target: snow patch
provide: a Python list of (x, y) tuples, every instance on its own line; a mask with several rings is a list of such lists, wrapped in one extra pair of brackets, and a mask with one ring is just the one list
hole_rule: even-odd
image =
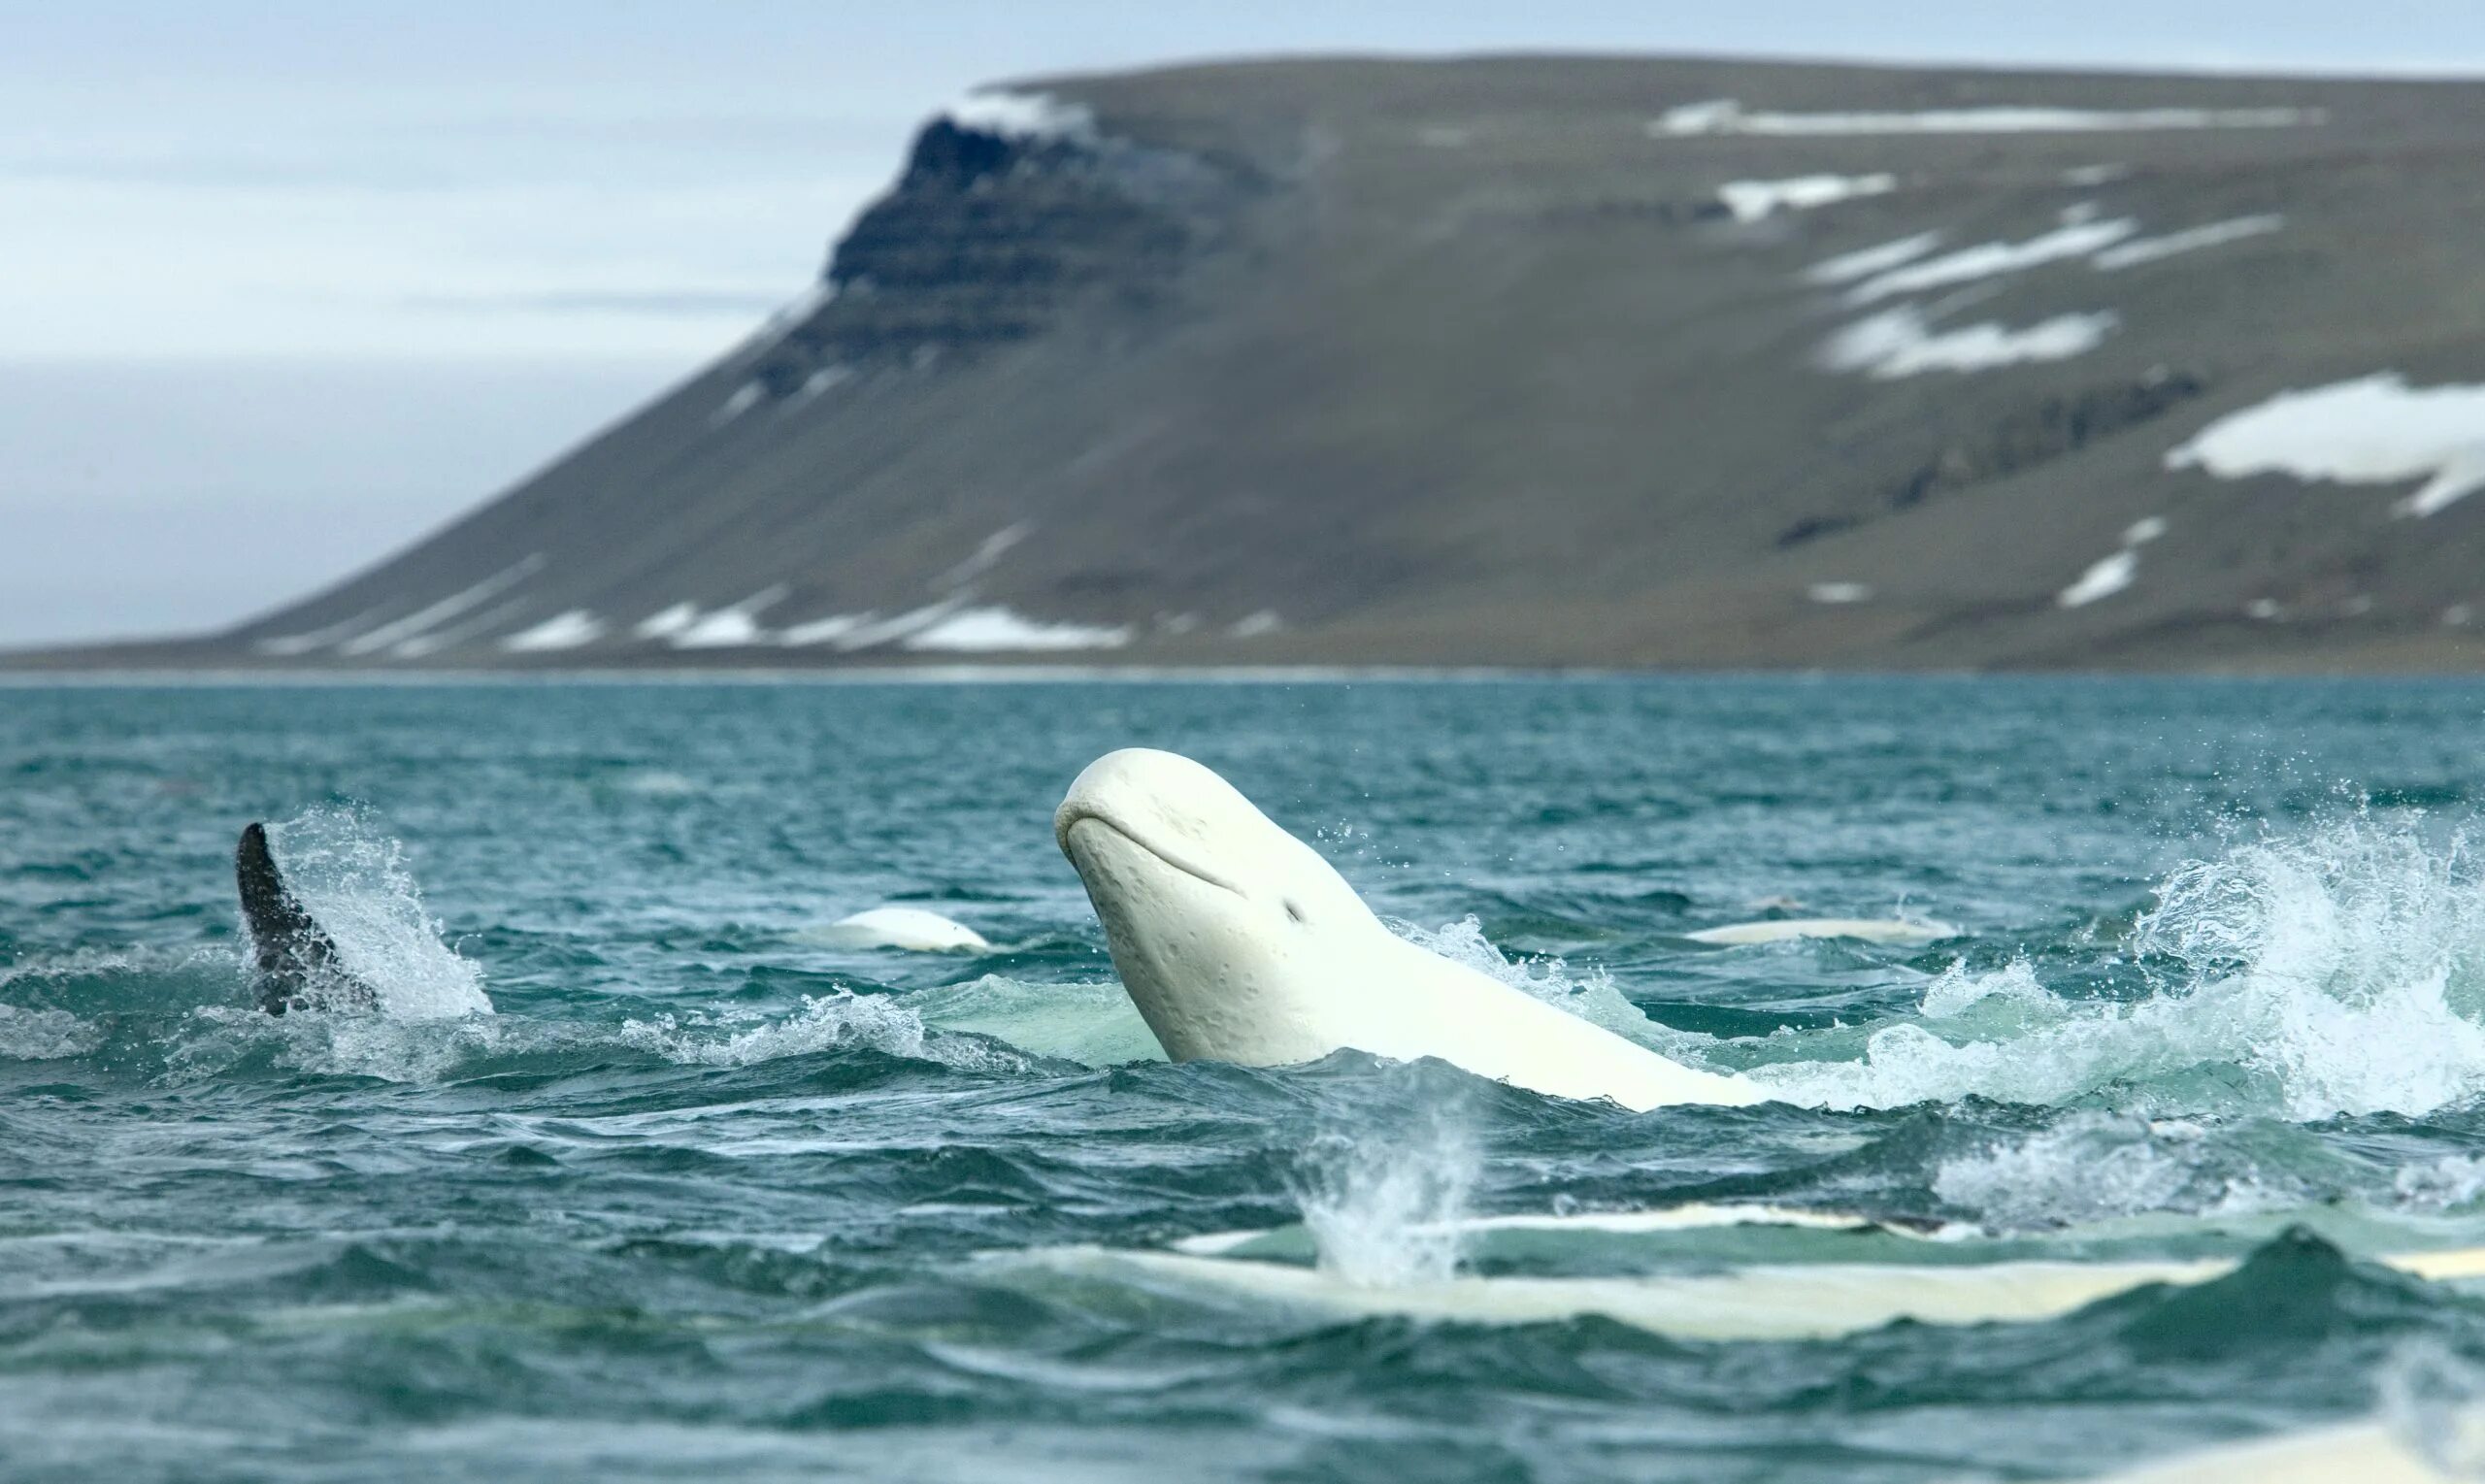
[(960, 609), (903, 638), (902, 645), (909, 650), (957, 652), (1017, 651), (1053, 651), (1121, 647), (1129, 642), (1132, 633), (1127, 627), (1044, 622), (1027, 618), (1002, 606)]
[(339, 645), (340, 654), (364, 656), (422, 634), (492, 599), (544, 567), (546, 558), (537, 553), (470, 587), (389, 623), (374, 628)]
[(1805, 272), (1804, 280), (1814, 284), (1837, 285), (1879, 275), (1918, 259), (1940, 244), (1943, 235), (1938, 231), (1930, 231), (1824, 259)]
[(1907, 112), (1745, 112), (1737, 99), (1717, 99), (1673, 108), (1645, 127), (1654, 138), (1741, 134), (1786, 136), (2135, 132), (2192, 129), (2298, 127), (2322, 123), (2327, 116), (2318, 109), (2275, 108), (2218, 110), (2176, 108), (2104, 110), (2031, 107), (1996, 107)]
[(581, 647), (594, 642), (606, 633), (606, 625), (588, 610), (570, 610), (502, 640), (499, 645), (506, 651), (522, 653), (556, 651)]
[(1896, 188), (1896, 178), (1889, 173), (1851, 177), (1824, 174), (1765, 181), (1744, 180), (1726, 182), (1717, 188), (1717, 196), (1740, 222), (1759, 221), (1779, 211), (1806, 211), (1854, 198), (1888, 193)]
[(2122, 549), (2091, 565), (2075, 581), (2058, 594), (2057, 603), (2065, 609), (2079, 608), (2125, 590), (2132, 585), (2138, 572), (2137, 548), (2163, 537), (2170, 527), (2165, 517), (2152, 515), (2135, 522), (2123, 532)]
[(2066, 610), (2083, 607), (2130, 588), (2137, 575), (2138, 559), (2136, 551), (2126, 547), (2093, 564), (2072, 583), (2058, 594), (2057, 604)]
[(672, 647), (681, 650), (750, 646), (769, 643), (770, 636), (756, 621), (757, 614), (785, 596), (786, 590), (780, 583), (715, 611), (700, 615), (671, 638)]
[(946, 118), (960, 127), (1018, 140), (1090, 142), (1096, 135), (1094, 113), (1086, 105), (1064, 102), (1044, 91), (990, 90), (974, 92), (943, 111)]
[(689, 628), (699, 617), (699, 609), (694, 603), (683, 602), (675, 604), (641, 621), (633, 630), (636, 637), (649, 640), (670, 638)]
[(2485, 486), (2485, 385), (2447, 384), (2429, 388), (2411, 388), (2400, 373), (2389, 372), (2305, 390), (2291, 390), (2217, 419), (2164, 458), (2169, 470), (2195, 468), (2226, 479), (2281, 472), (2301, 479), (2359, 483), (2392, 483), (2423, 478), (2428, 482), (2393, 507), (2398, 514), (2421, 517), (2434, 513)]
[(954, 596), (884, 618), (876, 618), (869, 614), (862, 615), (861, 621), (829, 640), (841, 652), (849, 652), (878, 645), (924, 630), (960, 609), (964, 603), (963, 597)]
[(745, 382), (708, 417), (708, 426), (712, 430), (736, 419), (755, 406), (764, 398), (766, 391), (764, 384), (755, 379)]
[(2098, 252), (2092, 261), (2100, 271), (2117, 271), (2277, 231), (2284, 225), (2284, 217), (2273, 213), (2228, 219), (2168, 234), (2126, 242)]
[(279, 656), (295, 656), (325, 647), (360, 631), (382, 608), (374, 608), (346, 620), (319, 629), (293, 635), (272, 637), (255, 642), (253, 648), (260, 653)]
[(1988, 322), (1936, 332), (1921, 310), (1909, 304), (1869, 316), (1833, 333), (1820, 349), (1821, 364), (1835, 372), (1859, 372), (1876, 379), (1894, 379), (1936, 371), (1971, 372), (2022, 363), (2064, 360), (2094, 349), (2118, 322), (2113, 313), (2062, 314), (2020, 329)]
[(958, 587), (991, 570), (1010, 549), (1024, 540), (1033, 530), (1033, 522), (1019, 521), (993, 533), (984, 539), (970, 556), (934, 579), (931, 585), (937, 590)]
[(2081, 217), (2022, 242), (1987, 242), (1865, 279), (1847, 292), (1850, 303), (1864, 304), (1902, 294), (1915, 293), (2025, 271), (2052, 262), (2098, 253), (2134, 235), (2137, 222), (2128, 217), (2094, 219)]

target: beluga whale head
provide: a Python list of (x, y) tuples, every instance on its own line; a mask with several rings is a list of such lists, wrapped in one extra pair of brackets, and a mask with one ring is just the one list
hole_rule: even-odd
[(1748, 1081), (1689, 1069), (1493, 977), (1424, 949), (1390, 933), (1320, 853), (1276, 825), (1214, 771), (1176, 753), (1135, 748), (1108, 753), (1078, 775), (1054, 816), (1055, 839), (1086, 886), (1122, 984), (1170, 1058), (1271, 1066), (1317, 1060), (1346, 1046), (1406, 1061), (1432, 1055), (1484, 1075), (1563, 1097), (1611, 1099), (1637, 1109), (1676, 1103), (1749, 1104), (1765, 1096)]

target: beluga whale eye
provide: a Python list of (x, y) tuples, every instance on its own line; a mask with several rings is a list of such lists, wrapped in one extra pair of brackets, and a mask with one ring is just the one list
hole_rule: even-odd
[(1306, 913), (1296, 902), (1289, 898), (1282, 902), (1283, 909), (1290, 920), (1299, 924), (1307, 921)]

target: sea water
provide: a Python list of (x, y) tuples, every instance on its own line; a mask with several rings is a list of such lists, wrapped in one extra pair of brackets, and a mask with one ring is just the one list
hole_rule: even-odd
[[(0, 1475), (10, 1479), (1442, 1479), (1928, 1480), (2076, 1477), (2177, 1449), (2485, 1394), (2485, 1308), (2474, 1294), (2375, 1266), (2374, 1254), (2485, 1243), (2485, 879), (2470, 841), (2485, 800), (2485, 686), (2454, 682), (1687, 678), (1425, 682), (66, 686), (0, 689)], [(1195, 755), (1324, 852), (1397, 931), (1695, 1065), (1755, 1076), (1781, 1102), (1634, 1114), (1348, 1052), (1291, 1070), (1165, 1064), (1125, 997), (1048, 815), (1083, 763), (1135, 743)], [(2213, 1282), (2143, 1286), (2036, 1323), (1876, 1325), (1816, 1338), (1689, 1337), (1601, 1292), (1760, 1263), (1981, 1261), (1986, 1257), (2239, 1261)], [(230, 852), (253, 818), (380, 1010), (271, 1018), (250, 1009)], [(1718, 949), (1687, 933), (1762, 916), (1920, 917), (1959, 930), (1929, 945), (1802, 940)], [(979, 956), (838, 947), (823, 925), (889, 903), (938, 910), (991, 940)], [(1882, 1225), (1661, 1227), (1642, 1214), (1695, 1203), (1866, 1215)]]

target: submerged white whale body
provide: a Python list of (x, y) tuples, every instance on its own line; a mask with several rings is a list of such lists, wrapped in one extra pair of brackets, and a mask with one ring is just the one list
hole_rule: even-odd
[(857, 912), (812, 931), (811, 936), (821, 941), (841, 947), (887, 947), (911, 951), (989, 953), (992, 944), (975, 930), (929, 909), (900, 906), (884, 906)]
[(1714, 945), (1747, 945), (1802, 939), (1844, 939), (1886, 943), (1924, 943), (1954, 936), (1957, 929), (1943, 923), (1896, 919), (1780, 918), (1721, 925), (1684, 934), (1688, 940)]
[(1478, 1074), (1547, 1094), (1579, 1099), (1607, 1098), (1637, 1110), (1676, 1104), (1747, 1105), (1769, 1096), (1746, 1079), (1689, 1069), (1474, 970), (1454, 963), (1392, 935), (1321, 855), (1276, 825), (1213, 771), (1188, 758), (1151, 749), (1125, 749), (1101, 757), (1078, 775), (1055, 815), (1055, 838), (1084, 882), (1124, 986), (1169, 1057), (1276, 1066), (1312, 1061), (1347, 1047), (1396, 1059), (1440, 1058)]

